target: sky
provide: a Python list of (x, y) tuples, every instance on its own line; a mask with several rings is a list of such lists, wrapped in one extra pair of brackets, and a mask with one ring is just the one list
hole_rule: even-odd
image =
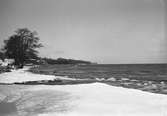
[(22, 28), (26, 27), (33, 31), (37, 31), (40, 38), (40, 42), (45, 46), (39, 50), (40, 56), (45, 57), (56, 58), (60, 57), (77, 59), (88, 60), (93, 62), (113, 64), (118, 63), (167, 63), (167, 39), (166, 35), (167, 29), (167, 7), (166, 9), (167, 1), (165, 0), (0, 0), (0, 42), (1, 48), (3, 45), (3, 40), (8, 39), (18, 28)]

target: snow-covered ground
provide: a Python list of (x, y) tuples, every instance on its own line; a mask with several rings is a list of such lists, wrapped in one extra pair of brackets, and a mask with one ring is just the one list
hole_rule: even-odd
[[(152, 93), (145, 92), (138, 90), (124, 88), (120, 87), (116, 87), (101, 83), (94, 83), (90, 84), (66, 85), (6, 85), (0, 85), (0, 101), (3, 101), (4, 96), (8, 96), (10, 98), (6, 101), (12, 101), (12, 99), (17, 99), (15, 103), (18, 111), (18, 116), (167, 116), (167, 95), (156, 94)], [(17, 80), (14, 78), (25, 78), (21, 81), (25, 81), (28, 77), (29, 80), (37, 78), (46, 79), (54, 78), (52, 76), (33, 74), (26, 72), (23, 69), (18, 71), (14, 71), (9, 73), (0, 74), (0, 78), (1, 82), (8, 82), (6, 81), (13, 82)], [(11, 97), (15, 96), (15, 98)], [(1, 102), (0, 105), (1, 107)]]
[(71, 110), (64, 113), (46, 113), (38, 115), (39, 116), (91, 116), (167, 116), (167, 109), (166, 111), (167, 105), (167, 96), (165, 95), (155, 94), (141, 91), (132, 89), (128, 89), (120, 87), (116, 87), (100, 83), (96, 83), (92, 84), (71, 85), (57, 86), (37, 86), (33, 88), (31, 88), (32, 91), (43, 90), (51, 90), (68, 92), (74, 96), (78, 96), (78, 99), (74, 102), (76, 106)]
[(69, 77), (56, 76), (52, 75), (48, 75), (34, 74), (30, 72), (27, 72), (27, 70), (31, 67), (25, 67), (25, 68), (17, 70), (12, 70), (12, 72), (8, 72), (0, 74), (0, 83), (7, 83), (22, 82), (31, 81), (46, 80), (52, 80), (57, 79), (70, 80), (74, 80), (76, 79), (67, 78)]

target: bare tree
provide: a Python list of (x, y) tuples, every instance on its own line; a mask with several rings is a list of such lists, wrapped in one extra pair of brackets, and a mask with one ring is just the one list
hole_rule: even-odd
[(5, 45), (3, 49), (3, 50), (5, 54), (8, 58), (13, 58), (15, 61), (15, 65), (20, 67), (21, 69), (24, 65), (25, 61), (29, 60), (30, 59), (34, 59), (38, 57), (38, 55), (37, 57), (38, 51), (35, 49), (42, 47), (42, 45), (43, 44), (39, 43), (39, 37), (38, 39), (37, 34), (34, 30), (33, 32), (26, 28), (21, 28), (23, 29), (17, 29), (19, 30), (15, 31), (15, 34), (9, 37), (9, 39), (4, 41)]

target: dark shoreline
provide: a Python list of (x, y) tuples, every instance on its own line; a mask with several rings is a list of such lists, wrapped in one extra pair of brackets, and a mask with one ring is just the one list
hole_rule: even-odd
[(95, 83), (98, 82), (107, 84), (112, 86), (121, 87), (133, 89), (149, 92), (154, 93), (160, 94), (164, 94), (167, 95), (167, 82), (166, 84), (162, 86), (162, 85), (157, 83), (157, 84), (144, 85), (146, 82), (143, 84), (142, 83), (139, 87), (136, 83), (124, 82), (116, 81), (118, 82), (113, 81), (115, 82), (111, 81), (102, 81), (88, 80), (80, 81), (76, 80), (72, 81), (71, 80), (69, 81), (61, 81), (63, 82), (57, 81), (44, 82), (40, 81), (31, 81), (16, 83), (18, 82), (14, 83), (0, 83), (0, 85), (70, 85), (85, 84)]
[(123, 81), (119, 80), (115, 81), (109, 81), (105, 80), (101, 81), (93, 80), (54, 80), (50, 81), (52, 80), (45, 81), (47, 80), (43, 80), (39, 81), (34, 81), (20, 82), (19, 84), (19, 82), (8, 84), (4, 83), (0, 83), (0, 85), (69, 85), (86, 84), (94, 83), (98, 82), (107, 84), (112, 86), (121, 87), (127, 88), (140, 90), (148, 92), (160, 94), (165, 94), (166, 96), (167, 92), (167, 82), (166, 82), (163, 84), (155, 82), (152, 82), (148, 81), (150, 82), (144, 81), (145, 82), (140, 81), (136, 82), (128, 80), (129, 81)]
[[(52, 75), (59, 76), (67, 76), (68, 78), (79, 79), (87, 79), (87, 81), (83, 80), (84, 81), (76, 81), (78, 80), (71, 82), (57, 82), (52, 81), (51, 84), (52, 85), (59, 85), (74, 84), (91, 83), (95, 82), (99, 82), (114, 86), (129, 88), (145, 91), (154, 93), (163, 94), (167, 94), (167, 80), (166, 76), (164, 77), (158, 78), (154, 78), (154, 74), (153, 76), (148, 78), (147, 76), (142, 78), (141, 77), (133, 78), (135, 77), (130, 78), (125, 76), (120, 77), (116, 77), (116, 78), (111, 75), (110, 74), (111, 71), (107, 72), (105, 71), (108, 71), (109, 64), (105, 65), (104, 64), (100, 65), (99, 64), (97, 65), (55, 65), (41, 66), (33, 68), (32, 69), (31, 67), (29, 71), (36, 74)], [(139, 64), (140, 67), (146, 66), (150, 68), (153, 65), (153, 67), (157, 68), (157, 64), (144, 64), (145, 65)], [(114, 64), (114, 66), (120, 67), (121, 66), (125, 66), (126, 68), (126, 64), (120, 65), (118, 65)], [(142, 71), (144, 71), (141, 73), (151, 73), (148, 71), (143, 69)], [(49, 83), (39, 83), (41, 84), (50, 85)], [(166, 65), (164, 64), (159, 64), (163, 66), (161, 67), (166, 67)], [(135, 64), (130, 64), (132, 67), (132, 69)], [(100, 68), (97, 66), (101, 66)]]

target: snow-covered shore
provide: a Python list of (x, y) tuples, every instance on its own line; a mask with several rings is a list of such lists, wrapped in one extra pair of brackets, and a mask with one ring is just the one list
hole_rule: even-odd
[(79, 99), (76, 100), (76, 107), (75, 107), (70, 111), (68, 111), (64, 113), (46, 113), (38, 115), (39, 116), (55, 116), (53, 115), (60, 116), (112, 116), (162, 116), (166, 116), (167, 114), (166, 107), (167, 109), (167, 96), (158, 94), (150, 93), (132, 89), (128, 89), (120, 87), (116, 87), (108, 85), (101, 83), (95, 83), (93, 84), (87, 84), (75, 85), (55, 86), (37, 86), (33, 88), (31, 88), (32, 91), (43, 90), (51, 90), (68, 92), (74, 96), (78, 96)]
[[(25, 116), (29, 115), (34, 116), (167, 116), (167, 95), (156, 94), (137, 90), (111, 86), (103, 83), (94, 83), (90, 84), (66, 85), (26, 85), (28, 86), (22, 85), (1, 85), (0, 88), (1, 93), (0, 94), (0, 102), (6, 96), (10, 98), (5, 102), (10, 102), (14, 99), (18, 99), (13, 103), (16, 103), (17, 115), (15, 116)], [(39, 79), (39, 80), (48, 79), (49, 80), (57, 77), (52, 76), (33, 74), (25, 71), (25, 70), (12, 71), (12, 72), (0, 74), (0, 82), (4, 82), (9, 83), (27, 81)], [(7, 116), (13, 116), (12, 114)], [(2, 108), (1, 102), (0, 105)]]
[(17, 70), (13, 70), (10, 72), (8, 72), (0, 74), (0, 83), (7, 83), (9, 84), (17, 82), (22, 82), (33, 81), (48, 80), (60, 79), (69, 80), (73, 80), (73, 79), (65, 77), (60, 76), (48, 75), (34, 74), (30, 72), (26, 71), (31, 67), (25, 67), (25, 68)]

